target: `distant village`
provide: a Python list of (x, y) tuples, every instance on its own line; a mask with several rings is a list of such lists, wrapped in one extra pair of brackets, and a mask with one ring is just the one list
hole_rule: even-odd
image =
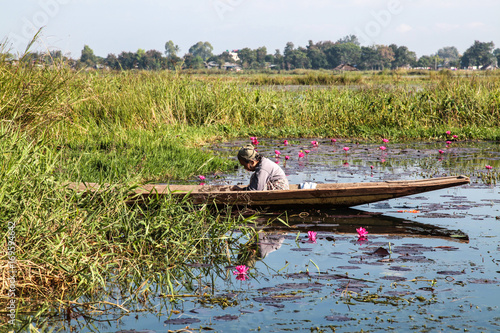
[(285, 71), (299, 69), (346, 71), (409, 69), (426, 70), (496, 70), (500, 61), (500, 49), (494, 47), (493, 42), (484, 42), (476, 41), (461, 55), (454, 46), (443, 47), (434, 54), (417, 57), (415, 52), (409, 50), (407, 46), (384, 45), (360, 46), (356, 36), (350, 35), (335, 42), (323, 41), (297, 47), (291, 42), (287, 43), (283, 51), (276, 49), (274, 53), (269, 53), (266, 47), (227, 50), (218, 55), (213, 54), (213, 48), (210, 43), (201, 41), (192, 46), (184, 56), (179, 56), (179, 47), (171, 41), (166, 42), (164, 51), (151, 50), (147, 51), (140, 49), (135, 52), (122, 52), (117, 55), (109, 53), (106, 57), (96, 56), (89, 45), (85, 45), (78, 60), (64, 56), (61, 51), (35, 52), (24, 55), (21, 59), (16, 59), (12, 56), (4, 56), (4, 60), (15, 66), (20, 60), (32, 62), (37, 66), (57, 66), (63, 64), (75, 69), (94, 70), (207, 70), (238, 71), (249, 70), (258, 70)]

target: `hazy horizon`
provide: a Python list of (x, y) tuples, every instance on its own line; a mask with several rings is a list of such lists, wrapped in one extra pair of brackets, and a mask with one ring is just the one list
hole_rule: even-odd
[(500, 10), (500, 2), (492, 0), (479, 0), (473, 3), (465, 0), (445, 1), (417, 0), (359, 0), (345, 1), (312, 0), (308, 2), (293, 0), (264, 1), (260, 0), (218, 0), (173, 2), (156, 0), (135, 1), (131, 0), (110, 0), (103, 3), (96, 0), (29, 0), (5, 3), (0, 26), (0, 41), (8, 40), (12, 53), (21, 54), (38, 28), (45, 26), (36, 50), (59, 50), (73, 58), (79, 58), (84, 45), (91, 47), (96, 55), (106, 57), (109, 53), (134, 52), (139, 49), (164, 51), (165, 42), (171, 40), (180, 47), (180, 55), (187, 53), (190, 47), (200, 41), (212, 43), (214, 55), (233, 49), (266, 47), (268, 52), (273, 54), (277, 48), (282, 52), (287, 42), (293, 42), (295, 47), (307, 45), (309, 40), (316, 42), (329, 40), (334, 42), (347, 35), (357, 35), (363, 47), (375, 44), (406, 46), (418, 56), (435, 54), (442, 47), (455, 46), (461, 54), (477, 40), (484, 42), (495, 42), (495, 48), (500, 47), (500, 21), (496, 18)]

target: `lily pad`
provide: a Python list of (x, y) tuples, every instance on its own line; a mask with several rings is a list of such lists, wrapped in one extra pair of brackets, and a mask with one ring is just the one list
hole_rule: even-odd
[(340, 315), (333, 315), (331, 316), (326, 316), (325, 319), (329, 321), (348, 321), (353, 320), (353, 319), (346, 316)]
[(169, 319), (164, 321), (165, 324), (182, 325), (187, 325), (200, 322), (200, 320), (196, 318), (193, 318), (187, 317), (185, 318), (181, 318)]
[(461, 275), (466, 273), (463, 271), (438, 271), (437, 274), (444, 275)]
[(236, 315), (225, 314), (227, 315), (219, 316), (214, 316), (213, 318), (214, 320), (229, 321), (236, 320), (240, 317)]

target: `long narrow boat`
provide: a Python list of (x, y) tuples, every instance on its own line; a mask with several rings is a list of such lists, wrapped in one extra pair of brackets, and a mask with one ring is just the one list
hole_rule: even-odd
[[(452, 177), (440, 177), (427, 179), (375, 182), (343, 183), (317, 184), (315, 189), (299, 189), (299, 185), (290, 185), (290, 190), (260, 191), (232, 191), (232, 186), (224, 185), (166, 185), (150, 184), (141, 186), (135, 189), (133, 194), (134, 200), (144, 200), (151, 196), (157, 196), (170, 195), (176, 197), (187, 197), (195, 204), (207, 203), (212, 204), (220, 204), (236, 206), (313, 206), (320, 205), (332, 207), (349, 207), (436, 190), (470, 183), (469, 177), (463, 176), (454, 176)], [(102, 188), (96, 183), (84, 183), (76, 184), (72, 183), (71, 187), (80, 191), (94, 191)]]

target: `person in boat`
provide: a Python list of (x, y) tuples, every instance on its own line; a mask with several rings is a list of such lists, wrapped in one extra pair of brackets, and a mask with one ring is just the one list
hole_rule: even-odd
[(237, 156), (240, 164), (248, 171), (254, 172), (251, 176), (249, 185), (246, 187), (233, 186), (233, 190), (247, 190), (251, 191), (274, 190), (289, 190), (289, 182), (283, 170), (279, 165), (267, 158), (262, 156), (255, 150), (254, 146), (249, 144), (240, 149)]

